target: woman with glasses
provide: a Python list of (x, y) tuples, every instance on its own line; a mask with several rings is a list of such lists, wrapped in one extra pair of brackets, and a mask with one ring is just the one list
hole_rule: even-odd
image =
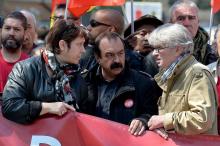
[(69, 24), (64, 20), (58, 20), (50, 30), (46, 39), (46, 48), (39, 57), (33, 57), (15, 65), (9, 77), (3, 93), (3, 101), (2, 110), (3, 116), (10, 120), (24, 124), (31, 123), (40, 116), (47, 114), (52, 114), (62, 116), (70, 110), (71, 111), (79, 110), (81, 98), (82, 99), (87, 97), (87, 88), (83, 80), (80, 75), (79, 61), (82, 53), (85, 52), (84, 45), (86, 38), (86, 34), (83, 28), (76, 26), (73, 23)]
[(190, 34), (187, 29), (183, 26), (179, 24), (166, 24), (159, 27), (152, 32), (148, 40), (150, 45), (157, 49), (153, 50), (153, 54), (159, 67), (160, 67), (160, 72), (154, 77), (157, 83), (163, 91), (162, 95), (159, 99), (158, 103), (159, 109), (159, 115), (152, 116), (148, 123), (149, 129), (151, 130), (159, 128), (163, 128), (167, 131), (171, 131), (182, 134), (189, 135), (200, 134), (204, 134), (217, 135), (217, 96), (215, 85), (213, 78), (207, 67), (203, 65), (196, 60), (192, 54), (193, 50), (193, 41)]

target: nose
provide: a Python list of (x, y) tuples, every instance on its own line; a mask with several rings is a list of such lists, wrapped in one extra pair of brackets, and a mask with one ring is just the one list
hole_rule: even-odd
[(9, 32), (10, 35), (14, 35), (15, 32), (14, 29), (10, 29)]
[(154, 57), (158, 56), (158, 52), (157, 49), (154, 49), (152, 53), (152, 54)]
[(184, 26), (186, 26), (190, 25), (190, 21), (188, 17), (187, 17), (182, 21), (184, 22), (182, 22)]
[(90, 31), (91, 31), (92, 28), (90, 24), (87, 26), (87, 30)]
[(119, 55), (115, 55), (114, 58), (114, 62), (118, 62), (116, 63), (120, 62), (120, 58)]
[(148, 40), (150, 33), (147, 33), (144, 37), (145, 40)]

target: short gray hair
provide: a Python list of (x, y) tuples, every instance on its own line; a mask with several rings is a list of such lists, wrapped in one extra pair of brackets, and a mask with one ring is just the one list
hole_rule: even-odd
[[(33, 21), (34, 27), (36, 32), (37, 30), (37, 21), (35, 15), (31, 12), (27, 10), (23, 9), (19, 11), (26, 17), (26, 15), (30, 16)], [(28, 18), (27, 17), (27, 19), (28, 19)]]
[(188, 30), (183, 26), (179, 24), (175, 24), (167, 23), (155, 29), (150, 35), (148, 40), (150, 45), (151, 45), (154, 47), (158, 47), (160, 46), (168, 48), (183, 47), (187, 53), (187, 51), (193, 52), (193, 47), (194, 47), (192, 38)]
[(199, 9), (195, 2), (194, 2), (190, 0), (177, 0), (171, 7), (169, 13), (170, 11), (170, 20), (172, 20), (173, 14), (176, 9), (181, 6), (185, 6), (195, 8), (197, 11), (197, 15), (199, 11)]

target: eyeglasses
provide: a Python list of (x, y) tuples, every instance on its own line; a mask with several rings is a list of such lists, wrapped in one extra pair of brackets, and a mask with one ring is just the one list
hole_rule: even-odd
[(158, 53), (160, 53), (160, 51), (165, 49), (169, 47), (153, 47), (155, 52)]
[(102, 25), (107, 26), (111, 26), (111, 25), (99, 22), (93, 19), (91, 20), (89, 21), (91, 22), (89, 22), (91, 26), (92, 27), (96, 27)]
[[(50, 17), (50, 19), (56, 21), (57, 20), (64, 19), (64, 17), (62, 16), (52, 16), (54, 17)], [(79, 19), (78, 17), (67, 17), (67, 20), (74, 20), (75, 21)]]

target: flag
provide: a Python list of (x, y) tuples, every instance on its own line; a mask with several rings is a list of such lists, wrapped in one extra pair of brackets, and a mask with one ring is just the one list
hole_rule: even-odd
[(96, 6), (116, 6), (123, 5), (125, 2), (125, 0), (70, 0), (69, 3), (69, 4), (68, 8), (71, 13), (75, 16), (79, 17), (80, 16), (86, 12), (91, 8), (89, 7)]
[(68, 9), (74, 16), (79, 17), (85, 13), (88, 12), (86, 11), (90, 9), (90, 6), (88, 5), (81, 5), (79, 6), (75, 4), (75, 0), (70, 0), (69, 2)]
[(213, 13), (217, 13), (220, 9), (220, 0), (211, 0), (211, 6), (213, 10)]
[(74, 2), (74, 6), (76, 7), (87, 6), (119, 6), (124, 4), (125, 2), (125, 0), (69, 0)]

